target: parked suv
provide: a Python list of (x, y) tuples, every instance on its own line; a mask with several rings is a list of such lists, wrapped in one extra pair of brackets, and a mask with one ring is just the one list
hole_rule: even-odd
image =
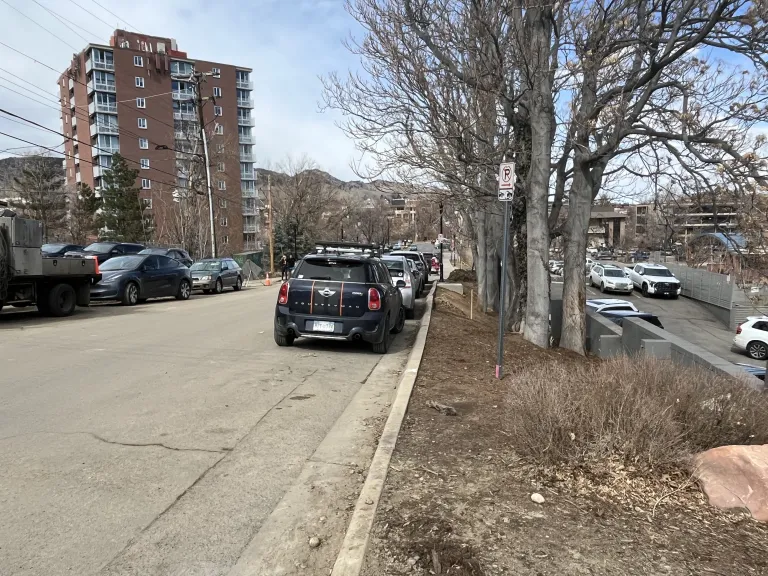
[(192, 265), (193, 261), (188, 252), (179, 248), (172, 248), (150, 247), (140, 251), (139, 254), (151, 254), (167, 256), (174, 259), (188, 267)]
[(402, 331), (405, 323), (405, 312), (400, 288), (407, 284), (400, 278), (394, 282), (386, 265), (378, 258), (356, 255), (315, 254), (305, 256), (297, 265), (294, 273), (289, 280), (281, 284), (275, 309), (274, 338), (278, 346), (291, 346), (297, 337), (337, 340), (361, 340), (372, 344), (374, 352), (384, 354), (389, 350), (390, 333), (396, 334)]
[(647, 297), (650, 295), (668, 295), (673, 298), (677, 298), (681, 292), (681, 285), (679, 281), (669, 269), (665, 266), (660, 264), (646, 263), (638, 263), (632, 268), (623, 268), (630, 278), (634, 286), (642, 291), (643, 296)]
[(145, 249), (144, 245), (133, 243), (97, 242), (87, 246), (81, 251), (74, 251), (64, 254), (67, 256), (71, 255), (78, 256), (86, 256), (95, 257), (100, 265), (113, 257), (136, 254)]
[(597, 263), (592, 268), (590, 274), (590, 282), (592, 286), (598, 286), (603, 293), (607, 291), (612, 291), (630, 293), (633, 291), (633, 285), (624, 270), (614, 265)]
[(768, 359), (768, 316), (757, 316), (753, 317), (748, 317), (745, 322), (738, 326), (736, 330), (736, 335), (733, 341), (734, 347), (740, 351), (745, 353), (755, 360), (764, 360)]

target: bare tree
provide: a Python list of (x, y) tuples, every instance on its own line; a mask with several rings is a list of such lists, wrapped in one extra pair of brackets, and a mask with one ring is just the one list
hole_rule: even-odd
[(68, 224), (71, 241), (76, 244), (85, 245), (98, 237), (98, 225), (96, 215), (97, 211), (101, 204), (100, 198), (96, 197), (94, 191), (86, 184), (80, 184), (68, 197), (69, 210), (68, 215)]
[(14, 178), (13, 187), (15, 197), (11, 203), (21, 216), (42, 222), (45, 242), (64, 239), (67, 231), (67, 197), (64, 185), (64, 173), (59, 162), (51, 158), (48, 153), (39, 153), (24, 158), (21, 175)]

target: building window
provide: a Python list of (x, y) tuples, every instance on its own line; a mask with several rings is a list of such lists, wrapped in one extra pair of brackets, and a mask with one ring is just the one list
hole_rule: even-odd
[(150, 163), (149, 159), (143, 158), (141, 159), (140, 160), (140, 165), (141, 169), (150, 169)]
[(150, 198), (142, 198), (142, 203), (145, 210), (151, 210), (152, 208), (152, 199)]
[(219, 204), (220, 208), (227, 208), (227, 200), (225, 199), (219, 199)]
[(225, 163), (223, 162), (218, 162), (217, 165), (217, 171), (220, 172), (224, 172), (225, 170)]
[(136, 107), (142, 109), (146, 108), (145, 98), (140, 97), (136, 97)]
[(212, 73), (214, 77), (220, 77), (221, 72), (220, 68), (213, 67), (212, 69)]
[(143, 129), (147, 129), (147, 122), (146, 118), (138, 118), (138, 128)]
[(217, 144), (217, 152), (220, 153), (224, 153), (225, 151), (225, 145), (223, 144)]
[(228, 235), (224, 235), (222, 238), (223, 244), (227, 245), (229, 241), (228, 239)]
[(144, 78), (142, 77), (135, 77), (135, 86), (139, 88), (144, 88)]
[(222, 91), (220, 87), (213, 87), (213, 96), (216, 97), (222, 97)]
[(148, 139), (144, 138), (139, 138), (139, 148), (142, 149), (147, 149), (149, 148), (149, 144)]
[(226, 190), (226, 182), (222, 180), (218, 180), (217, 183), (218, 189), (221, 190)]
[(141, 188), (144, 189), (150, 189), (151, 187), (151, 182), (149, 179), (143, 178), (141, 180)]
[(133, 60), (134, 64), (134, 66), (143, 67), (143, 60), (142, 56), (134, 56)]
[(222, 124), (218, 124), (218, 122), (215, 126), (215, 131), (213, 132), (217, 135), (223, 135), (224, 133), (224, 128)]
[(222, 216), (220, 219), (220, 225), (223, 227), (227, 227), (228, 225), (228, 220), (226, 216)]
[(222, 107), (220, 106), (214, 106), (214, 116), (222, 116), (223, 112)]

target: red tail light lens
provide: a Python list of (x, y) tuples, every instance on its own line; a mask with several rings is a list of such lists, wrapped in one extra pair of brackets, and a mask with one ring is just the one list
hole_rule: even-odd
[(739, 325), (736, 330), (736, 333), (737, 335), (742, 333), (742, 327), (743, 326)]
[(288, 303), (288, 296), (289, 286), (287, 282), (286, 282), (281, 285), (279, 292), (278, 299), (278, 303), (284, 305)]
[(370, 288), (368, 292), (368, 309), (372, 311), (379, 310), (381, 309), (381, 298), (380, 294), (378, 290), (374, 288)]

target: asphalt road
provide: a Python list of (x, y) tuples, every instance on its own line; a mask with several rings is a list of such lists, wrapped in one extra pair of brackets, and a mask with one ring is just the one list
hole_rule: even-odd
[[(276, 288), (259, 288), (213, 296), (195, 296), (188, 302), (158, 301), (128, 309), (111, 305), (82, 310), (70, 319), (46, 319), (26, 310), (0, 314), (0, 574), (31, 576), (111, 574), (211, 576), (228, 572), (381, 358), (364, 345), (300, 341), (292, 348), (279, 348), (273, 343), (272, 324)], [(405, 332), (394, 339), (391, 353), (406, 352), (418, 323), (410, 320)]]

